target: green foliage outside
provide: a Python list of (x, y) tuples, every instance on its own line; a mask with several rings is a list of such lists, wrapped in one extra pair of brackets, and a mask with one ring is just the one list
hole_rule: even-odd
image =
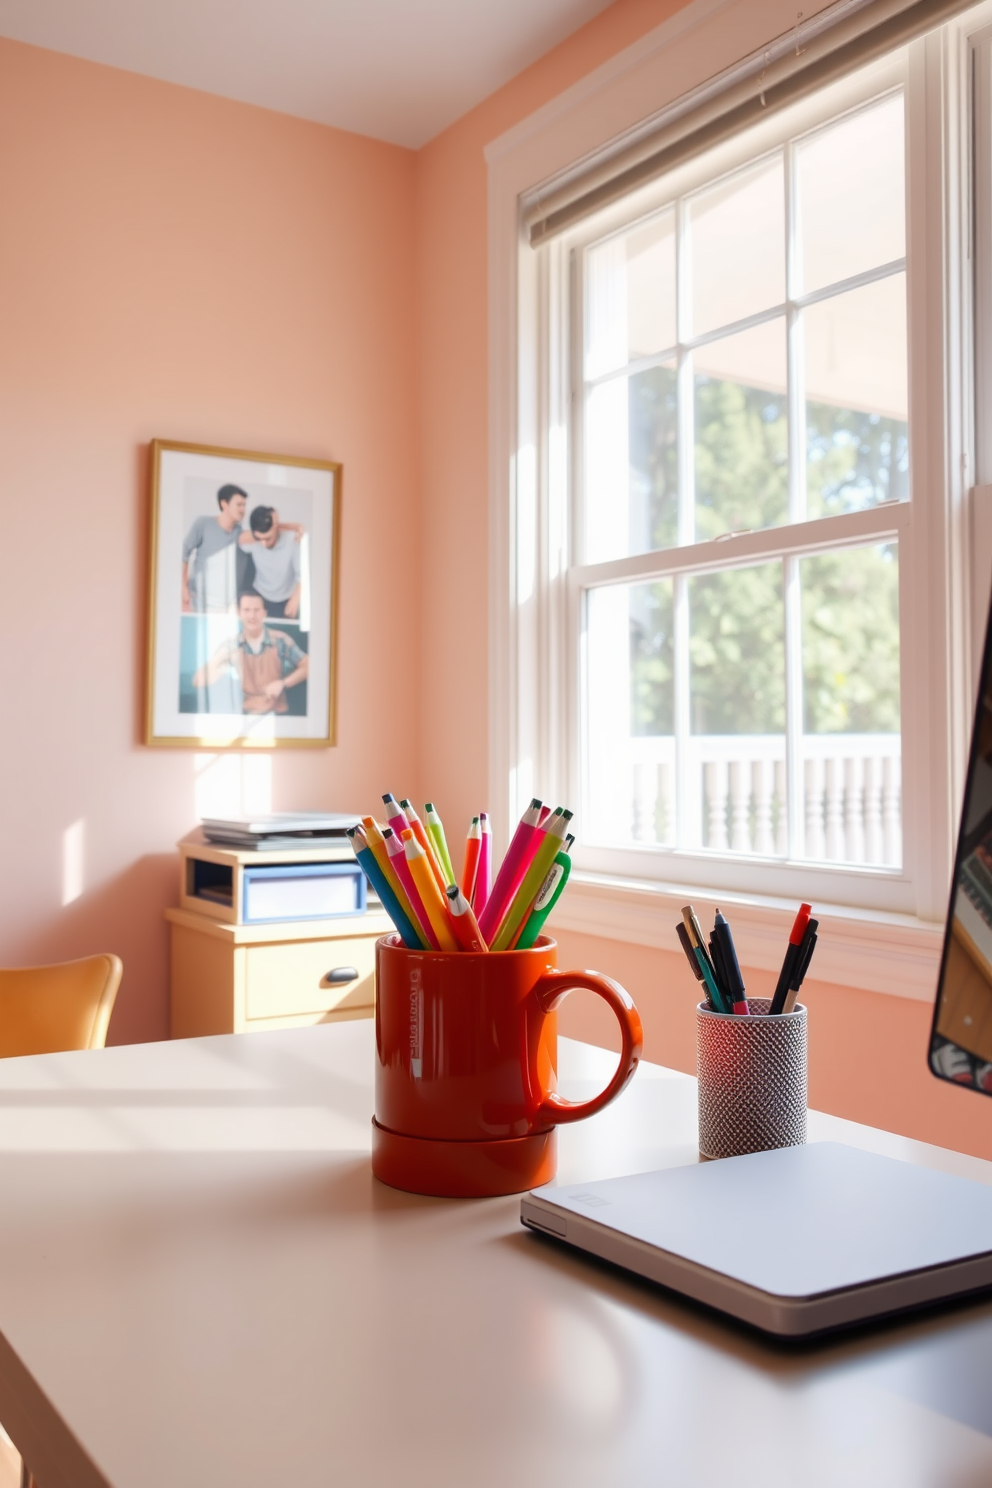
[(817, 555), (800, 562), (803, 623), (804, 725), (806, 733), (900, 732), (898, 584), (898, 557), (895, 543)]
[(661, 366), (630, 377), (628, 394), (631, 532), (630, 552), (636, 553), (675, 546), (678, 536), (677, 402), (675, 368)]
[(764, 529), (784, 523), (788, 515), (788, 478), (787, 411), (785, 398), (733, 383), (697, 377), (695, 392), (695, 524), (697, 541), (706, 541), (729, 532)]
[(784, 607), (782, 601), (782, 564), (778, 562), (689, 579), (691, 733), (696, 734), (749, 734), (782, 733), (785, 729)]
[(631, 733), (636, 736), (669, 735), (674, 734), (674, 629), (673, 580), (667, 579), (634, 586), (630, 587), (631, 703)]
[[(899, 731), (898, 560), (894, 544), (832, 552), (801, 560), (805, 731), (811, 733)], [(783, 565), (772, 563), (689, 579), (691, 728), (694, 734), (781, 733), (785, 727)], [(783, 398), (728, 382), (696, 380), (696, 540), (779, 524), (787, 518), (787, 410)], [(874, 415), (812, 404), (808, 407), (808, 506), (810, 517), (869, 506), (907, 493), (908, 471), (906, 425)], [(674, 372), (664, 367), (631, 378), (630, 431), (632, 516), (642, 530), (634, 551), (671, 546), (677, 538), (677, 419)], [(674, 729), (673, 582), (667, 581), (631, 586), (631, 726), (637, 735), (670, 735)]]
[(907, 500), (909, 493), (908, 439), (906, 422), (810, 402), (807, 406), (807, 512), (810, 519), (871, 507), (888, 500)]

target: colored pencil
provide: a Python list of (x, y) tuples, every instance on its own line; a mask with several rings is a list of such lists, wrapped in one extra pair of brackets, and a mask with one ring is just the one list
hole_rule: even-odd
[(472, 905), (476, 915), (482, 914), (491, 892), (492, 882), (492, 833), (488, 814), (481, 811), (479, 820), (482, 835), (480, 854), (472, 898)]
[(414, 919), (406, 894), (389, 856), (381, 829), (373, 816), (367, 815), (362, 818), (362, 826), (368, 845), (400, 904), (409, 919)]
[(398, 839), (409, 824), (405, 815), (399, 803), (391, 793), (385, 793), (382, 798), (386, 811), (387, 823), (393, 831)]
[(387, 877), (360, 828), (348, 829), (348, 834), (357, 859), (370, 883), (375, 890), (401, 938), (408, 949), (423, 949), (420, 935), (397, 898)]
[(426, 802), (425, 809), (427, 831), (438, 858), (446, 880), (446, 886), (456, 883), (456, 879), (451, 860), (441, 819), (432, 803)]
[(480, 933), (475, 915), (463, 892), (457, 885), (453, 884), (445, 891), (448, 902), (450, 921), (455, 937), (463, 951), (474, 952), (486, 952), (488, 949)]
[(543, 840), (538, 847), (519, 887), (490, 945), (493, 951), (503, 950), (510, 947), (533, 905), (550, 868), (561, 848), (572, 813), (556, 807), (544, 830)]
[(464, 860), (460, 884), (462, 892), (471, 903), (474, 895), (478, 868), (481, 855), (482, 835), (479, 817), (473, 817), (466, 839)]
[(447, 901), (437, 884), (427, 851), (417, 838), (411, 826), (403, 834), (403, 842), (408, 866), (437, 939), (439, 948), (444, 951), (457, 951), (459, 946), (451, 927)]
[(404, 888), (414, 916), (424, 941), (425, 948), (440, 950), (440, 945), (410, 870), (402, 840), (390, 827), (383, 834), (391, 861)]
[(432, 842), (422, 821), (408, 798), (402, 798), (399, 804), (406, 817), (408, 825), (425, 854), (442, 896), (448, 883)]
[(502, 863), (491, 892), (479, 918), (480, 929), (485, 940), (491, 946), (512, 899), (526, 871), (533, 850), (541, 844), (541, 835), (537, 825), (543, 804), (539, 798), (534, 798), (520, 820)]

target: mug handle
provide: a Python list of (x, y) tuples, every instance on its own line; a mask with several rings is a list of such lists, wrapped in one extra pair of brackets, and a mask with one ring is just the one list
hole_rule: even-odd
[(566, 995), (574, 989), (590, 990), (605, 1000), (614, 1013), (620, 1025), (622, 1044), (618, 1067), (605, 1089), (591, 1099), (579, 1102), (569, 1101), (554, 1093), (544, 1098), (537, 1112), (537, 1119), (559, 1124), (580, 1120), (598, 1113), (621, 1092), (634, 1074), (640, 1059), (643, 1043), (641, 1020), (632, 999), (623, 987), (613, 979), (592, 971), (568, 971), (546, 970), (534, 985), (533, 994), (544, 1014), (553, 1011)]

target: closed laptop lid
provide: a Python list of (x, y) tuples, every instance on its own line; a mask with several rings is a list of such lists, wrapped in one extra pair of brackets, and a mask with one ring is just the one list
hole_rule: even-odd
[(798, 1299), (869, 1285), (885, 1278), (950, 1265), (965, 1258), (992, 1253), (992, 1187), (839, 1144), (817, 1143), (580, 1185), (547, 1186), (524, 1198), (521, 1215), (567, 1240), (570, 1214), (773, 1296)]

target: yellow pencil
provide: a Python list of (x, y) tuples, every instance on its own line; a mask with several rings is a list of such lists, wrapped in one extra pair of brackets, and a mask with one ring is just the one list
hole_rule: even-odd
[(399, 804), (416, 839), (424, 850), (443, 899), (447, 884), (444, 870), (434, 844), (424, 825), (408, 798), (404, 798)]
[(458, 952), (460, 948), (449, 923), (447, 905), (439, 888), (426, 852), (415, 836), (412, 828), (408, 828), (401, 833), (407, 861), (415, 885), (421, 897), (425, 911), (437, 938), (441, 950)]

